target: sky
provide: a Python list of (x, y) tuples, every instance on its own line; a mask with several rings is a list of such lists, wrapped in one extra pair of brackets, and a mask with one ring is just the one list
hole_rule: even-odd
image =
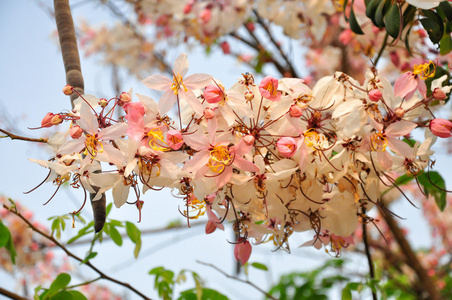
[[(12, 130), (16, 134), (32, 137), (46, 137), (52, 132), (45, 129), (31, 131), (29, 127), (38, 127), (47, 112), (59, 112), (69, 108), (69, 99), (60, 91), (65, 84), (64, 67), (55, 37), (55, 22), (45, 9), (32, 0), (2, 1), (0, 12), (0, 67), (0, 128)], [(91, 262), (113, 277), (132, 283), (138, 289), (154, 299), (157, 295), (153, 288), (153, 277), (147, 274), (153, 268), (161, 265), (176, 272), (182, 269), (190, 269), (199, 273), (208, 286), (226, 294), (232, 299), (262, 299), (262, 295), (246, 285), (232, 281), (210, 268), (199, 264), (197, 260), (212, 263), (231, 275), (234, 267), (233, 246), (228, 242), (233, 238), (229, 224), (226, 231), (205, 235), (203, 226), (166, 233), (143, 236), (143, 244), (140, 257), (136, 260), (132, 257), (133, 245), (127, 240), (121, 248), (107, 241), (95, 249), (100, 253)], [(54, 186), (48, 184), (27, 195), (22, 192), (32, 189), (48, 175), (45, 169), (30, 162), (27, 158), (47, 159), (50, 155), (45, 146), (2, 138), (0, 142), (0, 194), (19, 201), (33, 212), (36, 219), (50, 226), (49, 217), (64, 214), (78, 209), (83, 198), (79, 191), (62, 190), (47, 205), (42, 206), (54, 192)], [(252, 269), (248, 278), (266, 290), (281, 274), (313, 268), (329, 257), (323, 250), (318, 251), (312, 248), (296, 248), (301, 244), (312, 237), (310, 233), (306, 235), (295, 234), (291, 242), (293, 252), (289, 254), (282, 251), (272, 252), (272, 245), (254, 246), (250, 262), (264, 262), (270, 269), (269, 273)], [(119, 209), (113, 208), (110, 218), (133, 222), (141, 229), (159, 228), (175, 220), (185, 221), (178, 212), (178, 206), (182, 204), (181, 200), (175, 198), (167, 191), (146, 193), (144, 197), (143, 220), (137, 224), (138, 215), (134, 206), (124, 206)], [(248, 71), (246, 67), (238, 66), (236, 62), (218, 55), (205, 56), (202, 51), (196, 50), (188, 54), (190, 65), (189, 73), (208, 73), (221, 80), (227, 87), (232, 85), (241, 73)], [(85, 58), (82, 53), (81, 58), (82, 71), (85, 82), (85, 93), (111, 99), (114, 93), (111, 83), (110, 69), (98, 65), (96, 57)], [(408, 237), (419, 247), (428, 245), (429, 235), (418, 210), (401, 201), (393, 210), (406, 218), (413, 234)], [(76, 6), (73, 12), (76, 25), (84, 18), (95, 24), (115, 21), (105, 9), (87, 4)], [(134, 92), (157, 97), (136, 79), (123, 74), (122, 88), (126, 91), (133, 86)], [(438, 143), (437, 170), (450, 174), (450, 159), (440, 154), (445, 154), (442, 144)], [(12, 290), (16, 284), (10, 275), (0, 270), (0, 286)], [(356, 270), (366, 272), (368, 263), (363, 260), (356, 260)], [(84, 257), (87, 246), (74, 246), (69, 249)], [(79, 223), (74, 230), (69, 226), (63, 240), (76, 234), (81, 227)], [(85, 219), (92, 220), (89, 204), (82, 213)], [(175, 48), (169, 54), (175, 58), (185, 49)], [(54, 1), (42, 0), (42, 5), (50, 7)], [(94, 274), (83, 267), (86, 276), (94, 278)], [(110, 285), (112, 290), (123, 290), (114, 285)], [(139, 299), (134, 295), (129, 293), (129, 299)], [(194, 287), (191, 283), (184, 288)]]

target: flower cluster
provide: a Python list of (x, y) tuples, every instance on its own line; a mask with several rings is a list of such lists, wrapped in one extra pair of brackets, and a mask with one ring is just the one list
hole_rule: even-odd
[[(222, 221), (229, 220), (239, 237), (235, 252), (237, 259), (245, 263), (251, 252), (250, 238), (256, 245), (271, 241), (277, 247), (289, 251), (289, 237), (295, 232), (314, 230), (314, 245), (331, 245), (332, 251), (338, 255), (343, 247), (354, 242), (350, 237), (359, 222), (367, 216), (363, 212), (380, 205), (381, 187), (396, 186), (394, 174), (418, 177), (429, 164), (436, 135), (444, 138), (443, 127), (438, 135), (437, 126), (444, 126), (432, 116), (429, 106), (439, 100), (425, 93), (423, 76), (411, 77), (421, 68), (427, 70), (432, 63), (427, 62), (412, 72), (401, 76), (394, 87), (374, 69), (368, 69), (363, 85), (342, 72), (320, 79), (311, 90), (302, 79), (292, 78), (275, 79), (269, 76), (257, 83), (248, 72), (227, 90), (220, 81), (205, 74), (187, 75), (189, 61), (183, 53), (175, 62), (172, 79), (154, 74), (143, 81), (149, 88), (164, 92), (158, 103), (148, 96), (137, 94), (138, 102), (131, 102), (132, 91), (108, 100), (80, 94), (72, 113), (71, 124), (80, 128), (80, 134), (66, 141), (61, 134), (55, 134), (48, 141), (56, 155), (49, 161), (34, 161), (51, 170), (46, 180), (58, 186), (68, 181), (73, 188), (81, 188), (98, 196), (111, 189), (116, 207), (120, 207), (127, 202), (142, 207), (141, 193), (168, 188), (183, 199), (185, 210), (181, 213), (189, 220), (207, 214), (207, 234), (223, 228)], [(426, 127), (432, 118), (430, 129), (425, 131), (425, 140), (420, 143), (405, 138), (417, 127)], [(443, 77), (430, 84), (446, 93), (450, 91)], [(113, 111), (122, 106), (126, 116), (115, 120)], [(174, 122), (167, 114), (176, 107), (180, 119)], [(135, 201), (127, 201), (132, 189)]]

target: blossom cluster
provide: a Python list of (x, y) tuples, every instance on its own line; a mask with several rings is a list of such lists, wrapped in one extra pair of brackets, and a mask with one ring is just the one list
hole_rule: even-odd
[[(429, 107), (434, 103), (442, 102), (450, 91), (445, 76), (433, 81), (428, 95), (424, 80), (432, 76), (435, 70), (433, 61), (421, 64), (398, 78), (394, 86), (374, 68), (369, 69), (362, 84), (344, 73), (322, 78), (311, 89), (302, 79), (266, 77), (257, 83), (250, 73), (243, 74), (233, 86), (227, 90), (220, 81), (206, 74), (188, 75), (188, 59), (182, 53), (175, 62), (172, 78), (154, 74), (142, 81), (149, 88), (163, 92), (158, 103), (148, 96), (136, 94), (139, 101), (132, 102), (132, 91), (108, 100), (80, 94), (71, 113), (59, 115), (61, 119), (71, 121), (70, 137), (67, 141), (64, 134), (56, 133), (47, 140), (55, 154), (49, 161), (31, 160), (49, 169), (47, 180), (58, 186), (67, 182), (74, 188), (81, 188), (95, 195), (94, 201), (100, 199), (102, 193), (112, 189), (114, 203), (118, 208), (127, 203), (134, 203), (140, 211), (143, 203), (142, 193), (169, 188), (184, 201), (183, 215), (190, 220), (207, 214), (206, 234), (224, 228), (223, 221), (230, 221), (239, 238), (235, 250), (236, 258), (245, 264), (251, 252), (251, 242), (259, 244), (271, 241), (275, 246), (289, 251), (289, 238), (293, 233), (314, 230), (314, 240), (310, 244), (330, 245), (335, 254), (354, 241), (350, 237), (358, 223), (373, 206), (380, 205), (380, 195), (386, 189), (395, 185), (394, 174), (418, 177), (429, 164), (436, 136), (445, 137), (444, 132), (451, 129), (446, 120), (435, 119)], [(415, 128), (427, 126), (423, 142), (406, 139)], [(121, 106), (126, 116), (114, 120), (114, 111)], [(77, 91), (69, 87), (64, 87), (66, 95)], [(173, 121), (169, 116), (174, 109), (178, 118)], [(43, 126), (49, 121), (44, 117)]]

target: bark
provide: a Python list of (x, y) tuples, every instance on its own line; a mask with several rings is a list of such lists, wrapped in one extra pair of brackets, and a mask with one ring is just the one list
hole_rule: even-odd
[[(74, 25), (68, 0), (54, 0), (55, 17), (62, 55), (66, 76), (66, 82), (79, 92), (80, 95), (84, 94), (84, 82), (82, 74), (80, 61)], [(98, 232), (103, 229), (106, 217), (105, 206), (106, 208), (106, 198), (104, 193), (99, 201), (92, 201), (96, 194), (90, 194), (91, 203), (93, 208), (93, 213), (95, 224), (95, 231)], [(74, 101), (78, 96), (76, 92), (71, 95), (71, 105), (74, 106)], [(93, 187), (96, 191), (99, 188)]]

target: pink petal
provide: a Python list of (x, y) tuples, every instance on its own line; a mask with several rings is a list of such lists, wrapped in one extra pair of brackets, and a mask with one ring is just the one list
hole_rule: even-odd
[(394, 87), (394, 93), (395, 97), (399, 97), (403, 98), (408, 94), (415, 91), (418, 85), (417, 81), (415, 80), (413, 74), (410, 72), (409, 72), (402, 74), (396, 81)]
[(395, 136), (398, 137), (406, 135), (410, 133), (412, 133), (410, 132), (418, 126), (414, 123), (409, 121), (402, 120), (397, 122), (393, 123), (386, 128), (385, 133), (387, 135)]
[(118, 123), (106, 128), (101, 131), (98, 135), (99, 139), (108, 140), (114, 140), (119, 138), (126, 133), (128, 127), (127, 124), (123, 123)]
[(409, 157), (411, 156), (413, 152), (411, 147), (406, 143), (405, 142), (394, 137), (387, 136), (388, 145), (392, 151), (396, 152), (399, 155), (403, 157)]
[(188, 70), (189, 66), (189, 64), (187, 56), (185, 53), (181, 53), (177, 58), (174, 65), (173, 71), (176, 75), (179, 74), (183, 77), (184, 77)]
[(172, 80), (167, 77), (158, 74), (147, 77), (142, 82), (142, 83), (149, 88), (156, 90), (163, 91), (169, 89), (172, 83)]
[(171, 90), (167, 90), (162, 96), (158, 103), (158, 106), (160, 111), (162, 115), (165, 114), (172, 109), (172, 108), (176, 102), (177, 98), (173, 91)]
[(207, 164), (210, 158), (209, 154), (209, 150), (206, 149), (199, 152), (194, 155), (193, 158), (185, 162), (184, 167), (181, 169), (184, 171), (192, 172), (196, 171), (201, 167)]
[(189, 76), (188, 76), (184, 79), (184, 83), (187, 88), (187, 89), (191, 90), (195, 89), (204, 88), (212, 82), (212, 76), (207, 74), (201, 73), (196, 73), (198, 74), (193, 74)]

